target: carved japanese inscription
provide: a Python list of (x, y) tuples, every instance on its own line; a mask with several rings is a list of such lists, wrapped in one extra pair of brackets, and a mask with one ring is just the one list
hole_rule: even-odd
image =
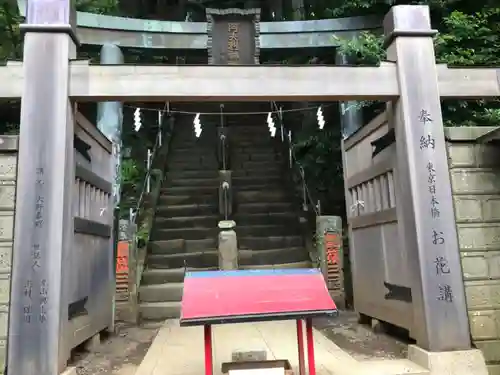
[(226, 65), (250, 65), (259, 63), (259, 27), (260, 9), (207, 9), (208, 30), (208, 42), (209, 64)]

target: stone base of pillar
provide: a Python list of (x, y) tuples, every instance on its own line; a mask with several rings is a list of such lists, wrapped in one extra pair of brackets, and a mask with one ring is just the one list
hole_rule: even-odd
[(233, 221), (226, 220), (228, 221), (221, 221), (218, 226), (221, 230), (218, 237), (219, 266), (219, 270), (238, 270), (238, 256), (237, 237), (236, 233), (233, 229), (237, 224)]
[(68, 367), (60, 374), (63, 375), (77, 375), (77, 372), (76, 367)]
[(420, 366), (429, 370), (429, 375), (488, 375), (488, 370), (482, 352), (477, 349), (464, 350), (460, 351), (440, 352), (429, 352), (415, 345), (409, 345), (408, 350), (408, 359)]

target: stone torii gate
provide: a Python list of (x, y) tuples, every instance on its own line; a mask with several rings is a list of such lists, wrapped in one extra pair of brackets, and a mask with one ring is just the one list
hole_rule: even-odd
[[(440, 98), (479, 98), (500, 96), (497, 69), (451, 69), (445, 66), (436, 65), (432, 37), (436, 32), (431, 29), (429, 11), (426, 6), (395, 6), (386, 17), (384, 26), (389, 61), (377, 67), (289, 66), (189, 66), (91, 65), (86, 61), (74, 60), (78, 42), (75, 32), (75, 12), (70, 0), (33, 0), (28, 2), (28, 18), (22, 28), (25, 33), (23, 63), (10, 63), (0, 69), (0, 99), (22, 98), (21, 121), (14, 243), (14, 253), (8, 351), (8, 374), (39, 375), (55, 375), (65, 367), (69, 349), (65, 343), (65, 326), (67, 321), (66, 260), (73, 234), (71, 187), (74, 181), (73, 141), (75, 103), (87, 101), (272, 101), (338, 101), (374, 99), (387, 101), (391, 127), (395, 129), (397, 150), (397, 181), (406, 198), (399, 202), (398, 223), (403, 234), (401, 244), (409, 259), (413, 297), (415, 336), (422, 353), (431, 352), (454, 358), (471, 358), (478, 364), (482, 358), (479, 352), (471, 349), (470, 336), (447, 163)], [(50, 287), (45, 305), (46, 319), (29, 326), (23, 318), (23, 287), (28, 277), (33, 277), (35, 290), (47, 282)], [(42, 169), (47, 172), (44, 176), (45, 209), (44, 226), (38, 229), (45, 240), (40, 269), (32, 270), (32, 237), (38, 200), (33, 191), (39, 180), (36, 172)], [(440, 218), (434, 220), (429, 216), (427, 168), (430, 162), (441, 182), (435, 187), (441, 210)], [(436, 276), (434, 260), (437, 256), (446, 259), (451, 272)], [(458, 360), (452, 373), (463, 371)], [(419, 121), (423, 116), (429, 116), (433, 121)], [(446, 299), (439, 293), (445, 288)]]

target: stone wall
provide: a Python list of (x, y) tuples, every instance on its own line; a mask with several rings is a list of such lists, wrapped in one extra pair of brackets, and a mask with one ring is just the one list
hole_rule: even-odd
[(474, 140), (493, 128), (446, 128), (446, 137), (448, 144), (449, 163), (455, 206), (455, 210), (470, 326), (473, 342), (484, 354), (491, 375), (500, 375), (500, 144), (481, 144)]
[(6, 350), (8, 323), (11, 266), (13, 239), (14, 213), (17, 166), (17, 152), (18, 136), (0, 136), (0, 373), (4, 372), (6, 361)]

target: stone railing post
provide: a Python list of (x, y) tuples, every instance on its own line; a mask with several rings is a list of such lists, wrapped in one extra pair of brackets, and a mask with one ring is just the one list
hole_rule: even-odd
[(217, 155), (219, 163), (219, 170), (227, 170), (231, 169), (229, 165), (229, 149), (228, 145), (229, 141), (228, 134), (229, 136), (229, 128), (221, 126), (217, 128), (218, 143), (217, 141)]
[[(478, 351), (463, 351), (471, 348), (470, 334), (459, 251), (445, 141), (433, 41), (436, 31), (431, 29), (429, 7), (401, 5), (393, 7), (384, 20), (388, 60), (396, 63), (400, 94), (400, 98), (388, 105), (388, 115), (391, 127), (395, 129), (397, 150), (396, 171), (400, 199), (397, 206), (398, 225), (401, 236), (401, 246), (407, 257), (411, 288), (413, 312), (413, 326), (410, 332), (419, 345), (410, 348), (409, 357), (430, 369), (431, 373), (447, 373), (462, 374), (473, 366), (484, 366), (484, 360)], [(433, 359), (436, 352), (440, 352), (438, 360)], [(466, 357), (467, 366), (463, 366)]]
[(228, 220), (232, 214), (233, 208), (233, 203), (232, 180), (232, 171), (228, 170), (219, 170), (219, 186), (218, 190), (219, 200), (219, 212), (224, 220)]

